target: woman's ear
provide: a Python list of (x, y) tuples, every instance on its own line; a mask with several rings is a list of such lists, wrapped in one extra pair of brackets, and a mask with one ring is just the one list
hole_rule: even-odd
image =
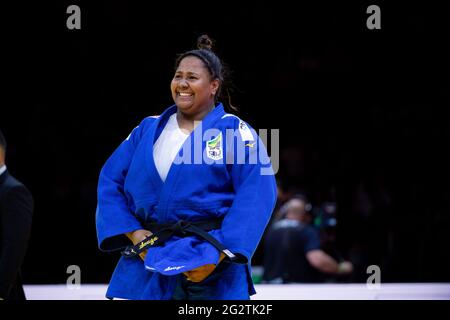
[(214, 96), (217, 92), (220, 84), (220, 80), (219, 79), (215, 79), (211, 81), (211, 91)]

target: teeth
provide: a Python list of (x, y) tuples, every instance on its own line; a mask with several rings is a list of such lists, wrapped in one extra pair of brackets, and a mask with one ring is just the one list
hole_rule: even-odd
[(182, 96), (190, 96), (193, 94), (187, 93), (181, 93), (180, 91), (179, 95)]

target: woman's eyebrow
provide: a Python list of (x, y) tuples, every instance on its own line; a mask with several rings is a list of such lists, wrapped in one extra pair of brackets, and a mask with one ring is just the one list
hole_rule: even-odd
[(189, 75), (194, 75), (198, 76), (199, 74), (195, 72), (189, 71), (184, 72), (181, 70), (177, 70), (176, 73), (185, 73)]

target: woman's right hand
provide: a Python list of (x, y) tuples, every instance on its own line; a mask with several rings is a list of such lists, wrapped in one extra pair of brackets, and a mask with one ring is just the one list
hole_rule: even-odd
[[(143, 229), (139, 229), (132, 232), (126, 233), (125, 235), (132, 241), (133, 245), (135, 245), (148, 237), (152, 235), (152, 232), (148, 230)], [(144, 251), (139, 254), (139, 255), (142, 260), (145, 260), (145, 257), (147, 253), (147, 250)]]

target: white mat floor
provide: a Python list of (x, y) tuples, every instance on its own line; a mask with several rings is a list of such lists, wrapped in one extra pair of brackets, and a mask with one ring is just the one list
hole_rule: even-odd
[[(365, 284), (329, 284), (307, 285), (296, 284), (282, 285), (256, 285), (257, 294), (252, 296), (252, 300), (450, 300), (450, 283), (434, 283), (432, 284), (381, 284), (380, 288), (370, 288)], [(29, 300), (104, 300), (107, 285), (100, 284), (98, 285), (81, 285), (79, 289), (69, 287), (65, 285), (24, 285), (26, 295)]]

